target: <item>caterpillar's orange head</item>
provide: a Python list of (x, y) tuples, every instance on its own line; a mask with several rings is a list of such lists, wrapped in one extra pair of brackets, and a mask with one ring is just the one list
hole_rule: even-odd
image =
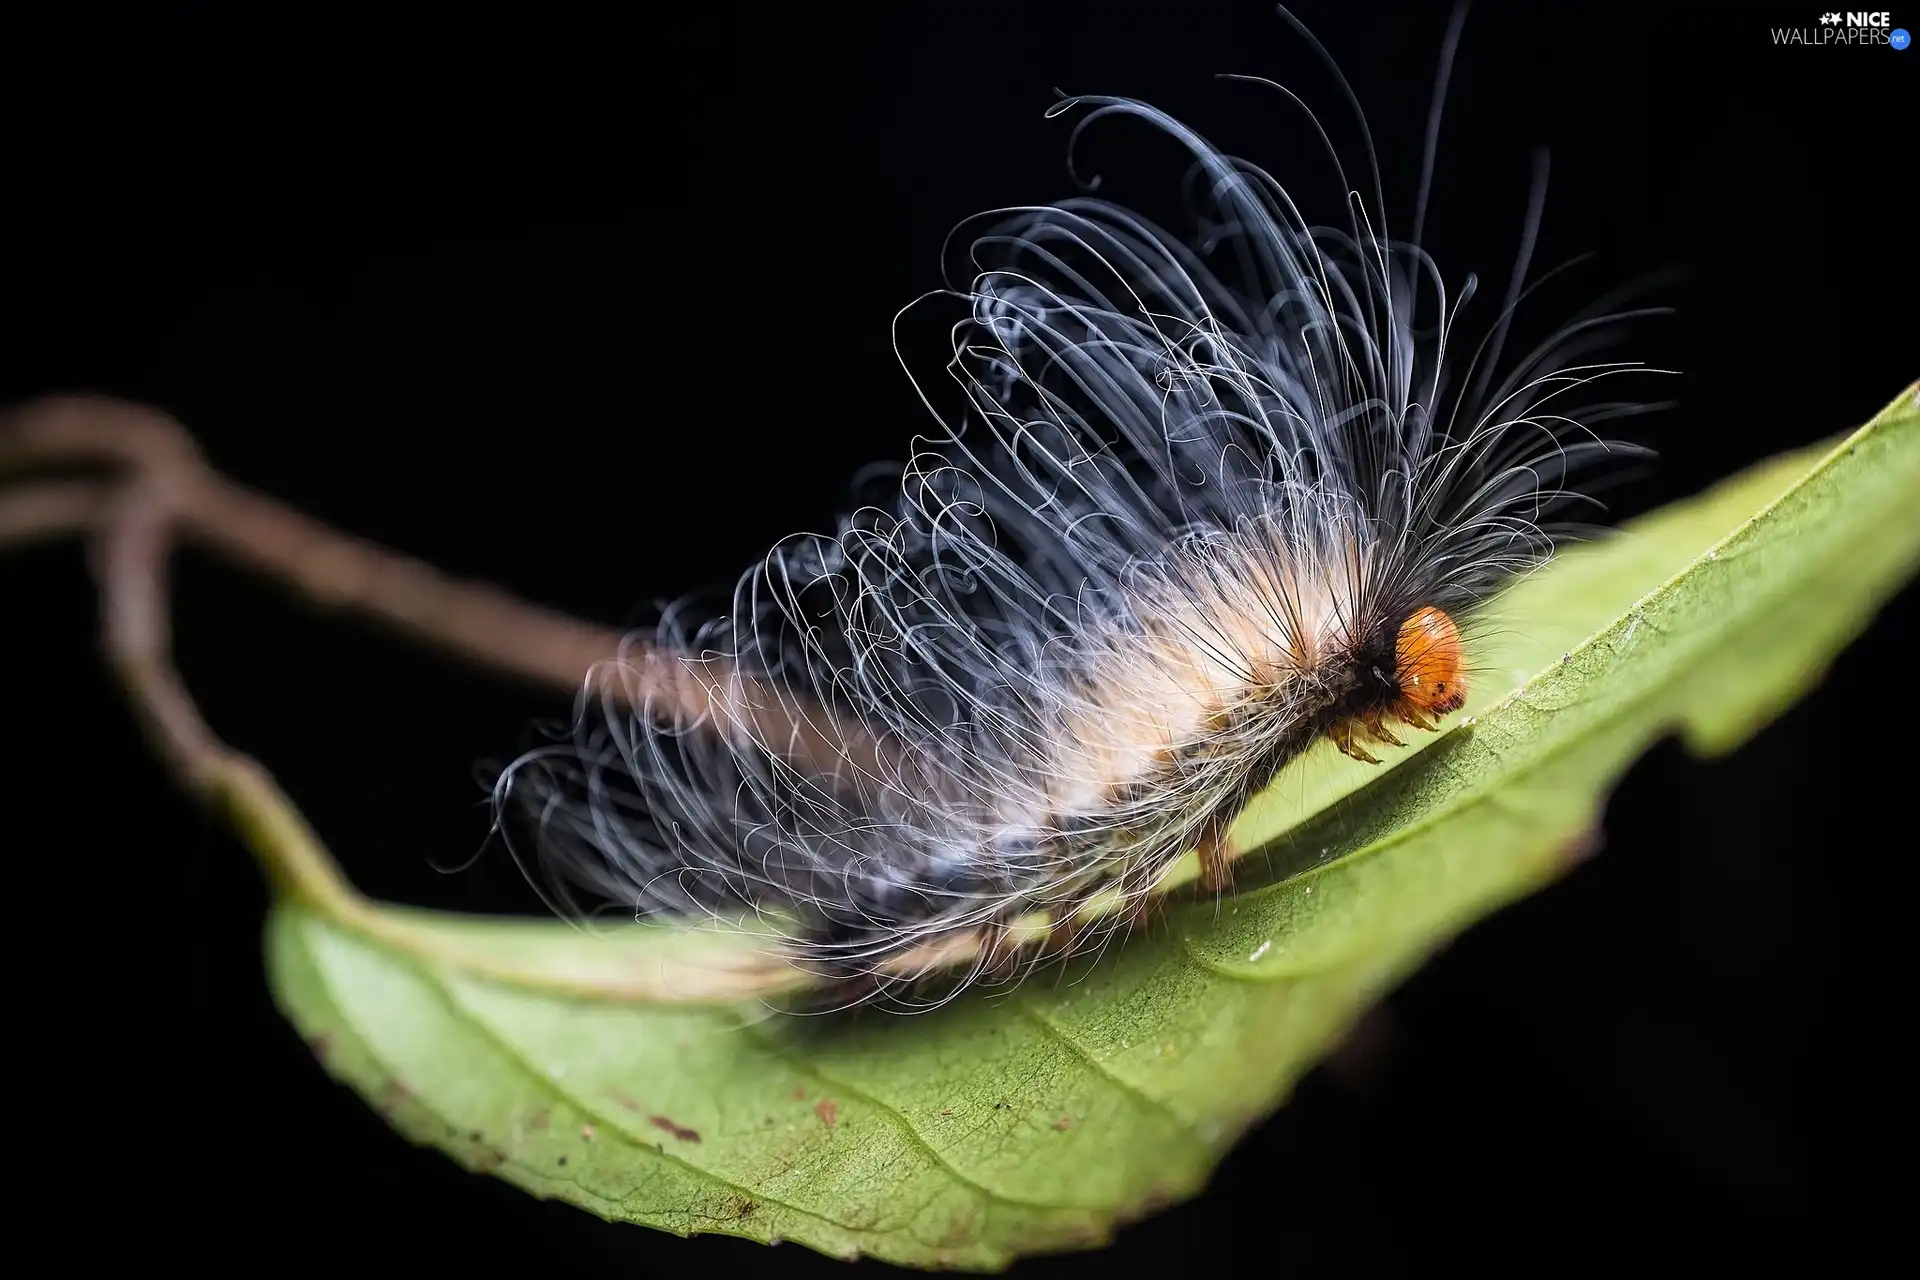
[(1428, 716), (1443, 716), (1459, 709), (1466, 699), (1466, 671), (1459, 630), (1452, 618), (1440, 609), (1429, 606), (1414, 611), (1400, 627), (1396, 642), (1396, 674), (1401, 700)]

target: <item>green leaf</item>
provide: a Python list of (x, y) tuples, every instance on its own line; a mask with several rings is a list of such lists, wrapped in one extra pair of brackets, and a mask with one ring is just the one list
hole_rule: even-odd
[(270, 972), (281, 1003), (326, 1064), (411, 1137), (542, 1196), (556, 1196), (604, 1216), (679, 1232), (714, 1231), (915, 1265), (991, 1269), (1035, 1251), (1096, 1245), (1118, 1224), (1198, 1191), (1219, 1158), (1384, 991), (1476, 918), (1551, 881), (1596, 821), (1607, 789), (1640, 751), (1672, 731), (1703, 753), (1732, 749), (1807, 688), (1920, 560), (1920, 395), (1915, 391), (1838, 446), (1779, 459), (1557, 561), (1511, 590), (1477, 643), (1474, 697), (1448, 730), (1371, 768), (1319, 750), (1287, 769), (1237, 823), (1243, 890), (1225, 902), (1179, 902), (1147, 938), (1008, 996), (964, 1000), (935, 1015), (829, 1022), (771, 1016), (753, 1002), (674, 1002), (677, 975), (736, 967), (751, 987), (750, 942), (638, 926), (601, 939), (548, 922), (485, 921), (336, 903), (292, 884), (269, 925)]

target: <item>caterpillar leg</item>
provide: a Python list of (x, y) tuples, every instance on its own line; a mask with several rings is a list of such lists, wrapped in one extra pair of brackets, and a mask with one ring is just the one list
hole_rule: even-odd
[(1128, 897), (1122, 914), (1123, 926), (1128, 934), (1145, 931), (1151, 927), (1158, 912), (1160, 904), (1158, 895), (1147, 889), (1133, 891)]
[(1327, 731), (1327, 735), (1341, 752), (1354, 759), (1367, 764), (1379, 764), (1381, 761), (1358, 743), (1358, 724), (1352, 720), (1343, 720), (1330, 727)]
[(1394, 713), (1404, 724), (1430, 732), (1439, 732), (1439, 723), (1414, 704), (1403, 699), (1394, 706)]
[(1203, 829), (1198, 840), (1198, 854), (1201, 874), (1200, 883), (1208, 893), (1218, 894), (1231, 890), (1234, 880), (1231, 850), (1224, 825), (1212, 820)]
[(1085, 918), (1080, 914), (1091, 902), (1116, 888), (1112, 883), (1101, 883), (1091, 887), (1058, 909), (1045, 940), (1044, 953), (1051, 958), (1062, 958), (1079, 954), (1090, 946), (1098, 943), (1104, 935), (1117, 930), (1128, 933), (1148, 923), (1154, 906), (1153, 895), (1143, 890), (1121, 886), (1121, 900), (1110, 912), (1094, 918)]
[(1388, 730), (1384, 722), (1385, 711), (1376, 711), (1363, 719), (1363, 725), (1367, 733), (1375, 740), (1393, 746), (1404, 746), (1405, 743)]
[(980, 927), (979, 957), (976, 963), (980, 976), (985, 981), (993, 984), (1012, 982), (1019, 974), (1023, 949), (1014, 933), (1005, 923), (995, 922)]
[(1091, 922), (1080, 920), (1079, 913), (1090, 899), (1091, 895), (1083, 894), (1060, 905), (1054, 910), (1042, 947), (1043, 953), (1051, 958), (1072, 954), (1091, 932)]
[[(1157, 874), (1123, 873), (1118, 880), (1097, 880), (1055, 907), (1043, 948), (1045, 956), (1055, 959), (1076, 954), (1116, 930), (1127, 935), (1151, 924), (1161, 895), (1156, 890)], [(1082, 918), (1081, 912), (1097, 899), (1117, 891), (1120, 900), (1110, 911), (1095, 919)]]
[(876, 971), (838, 975), (824, 993), (815, 993), (813, 998), (814, 1006), (842, 1011), (873, 1003), (883, 1002), (899, 984), (899, 980)]

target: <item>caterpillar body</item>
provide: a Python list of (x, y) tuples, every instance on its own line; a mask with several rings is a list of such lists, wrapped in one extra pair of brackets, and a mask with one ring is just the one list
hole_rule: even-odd
[(1227, 821), (1284, 766), (1323, 738), (1360, 761), (1408, 730), (1433, 730), (1464, 703), (1469, 665), (1462, 629), (1498, 587), (1551, 554), (1570, 475), (1611, 450), (1589, 428), (1634, 406), (1569, 402), (1598, 378), (1638, 365), (1587, 362), (1619, 313), (1586, 316), (1496, 374), (1540, 211), (1532, 202), (1512, 283), (1487, 336), (1463, 368), (1450, 355), (1460, 306), (1418, 242), (1436, 130), (1431, 127), (1413, 239), (1391, 239), (1374, 202), (1349, 194), (1346, 226), (1310, 226), (1282, 184), (1149, 105), (1124, 98), (1075, 98), (1075, 134), (1108, 117), (1128, 117), (1176, 141), (1190, 157), (1202, 234), (1194, 244), (1092, 194), (1000, 214), (973, 242), (970, 277), (940, 295), (963, 303), (948, 365), (967, 410), (940, 423), (908, 464), (868, 479), (884, 490), (825, 534), (789, 538), (740, 578), (726, 613), (704, 619), (684, 605), (594, 675), (567, 735), (516, 760), (494, 788), (500, 825), (570, 912), (582, 891), (650, 917), (760, 918), (783, 954), (844, 1001), (921, 1008), (979, 981), (1012, 981), (1048, 958), (1102, 944), (1141, 919), (1171, 864), (1196, 849), (1208, 890), (1231, 885)]

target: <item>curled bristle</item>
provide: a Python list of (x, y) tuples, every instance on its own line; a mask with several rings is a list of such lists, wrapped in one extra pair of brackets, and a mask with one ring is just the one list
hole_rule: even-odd
[(1571, 475), (1610, 450), (1588, 427), (1630, 406), (1573, 403), (1596, 379), (1637, 366), (1589, 362), (1614, 315), (1584, 318), (1503, 370), (1494, 370), (1529, 252), (1488, 338), (1461, 370), (1450, 357), (1461, 308), (1423, 248), (1387, 236), (1381, 210), (1352, 197), (1345, 227), (1310, 226), (1283, 185), (1153, 107), (1123, 98), (1079, 98), (1075, 135), (1104, 120), (1132, 119), (1182, 144), (1195, 166), (1201, 249), (1091, 194), (997, 214), (973, 240), (967, 278), (928, 300), (960, 304), (948, 367), (967, 408), (949, 419), (916, 379), (938, 426), (925, 450), (897, 472), (893, 497), (844, 517), (834, 534), (791, 537), (740, 579), (728, 613), (694, 622), (677, 612), (592, 684), (568, 738), (517, 760), (495, 792), (505, 828), (569, 909), (578, 889), (652, 917), (760, 918), (796, 962), (849, 994), (911, 1006), (975, 982), (1015, 979), (1042, 955), (1102, 945), (1141, 920), (1171, 862), (1198, 847), (1209, 888), (1230, 880), (1224, 821), (1281, 767), (1323, 736), (1364, 761), (1366, 740), (1395, 742), (1387, 717), (1428, 729), (1465, 702), (1461, 624), (1491, 592), (1550, 553)]

